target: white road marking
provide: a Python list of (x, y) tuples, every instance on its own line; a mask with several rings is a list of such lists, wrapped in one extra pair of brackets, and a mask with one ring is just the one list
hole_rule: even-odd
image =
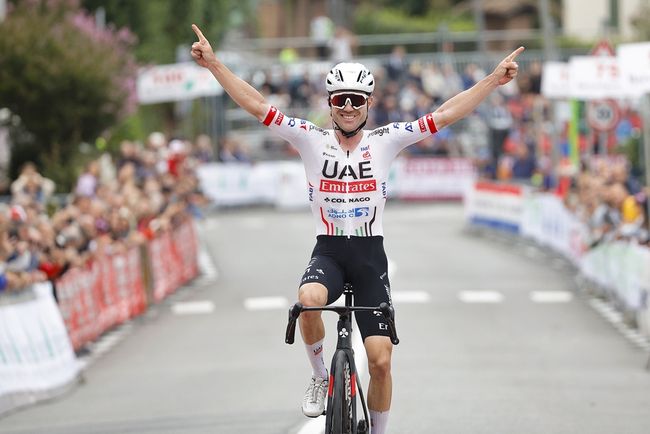
[(215, 306), (213, 302), (208, 300), (203, 301), (181, 302), (172, 305), (171, 308), (172, 313), (179, 315), (206, 314), (214, 312)]
[(391, 293), (392, 302), (399, 303), (426, 303), (430, 301), (431, 297), (429, 293), (424, 291), (395, 291)]
[(310, 420), (301, 427), (297, 434), (323, 434), (325, 429), (325, 416), (320, 416)]
[(539, 303), (563, 303), (570, 302), (573, 298), (573, 293), (566, 291), (532, 291), (530, 294), (530, 298), (532, 302)]
[(218, 275), (217, 269), (211, 259), (205, 248), (201, 247), (199, 250), (198, 259), (198, 264), (201, 276), (211, 279), (217, 279)]
[(502, 302), (504, 298), (502, 294), (496, 291), (461, 291), (458, 295), (459, 299), (463, 302), (468, 303), (498, 303)]
[(251, 298), (246, 298), (244, 301), (244, 306), (247, 310), (254, 311), (264, 310), (281, 309), (286, 309), (289, 305), (287, 298), (283, 297), (253, 297)]

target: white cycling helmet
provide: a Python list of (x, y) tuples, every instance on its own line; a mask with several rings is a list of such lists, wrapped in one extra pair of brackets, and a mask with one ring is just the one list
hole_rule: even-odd
[(326, 89), (329, 94), (342, 90), (363, 92), (369, 95), (373, 92), (375, 83), (373, 75), (364, 65), (357, 63), (339, 63), (333, 67), (331, 71), (327, 74), (326, 81)]

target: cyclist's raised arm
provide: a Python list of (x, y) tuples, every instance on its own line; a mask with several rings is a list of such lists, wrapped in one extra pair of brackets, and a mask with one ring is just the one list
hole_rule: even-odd
[(524, 47), (519, 47), (503, 60), (499, 64), (492, 73), (487, 76), (470, 88), (454, 96), (439, 107), (433, 114), (435, 125), (440, 129), (453, 123), (463, 118), (469, 114), (493, 91), (500, 85), (504, 85), (516, 77), (518, 70), (518, 65), (514, 60), (520, 53), (524, 51)]
[(200, 29), (193, 23), (192, 28), (198, 38), (197, 42), (193, 43), (191, 50), (191, 54), (197, 64), (206, 68), (211, 72), (231, 98), (242, 108), (260, 120), (263, 121), (269, 111), (270, 106), (261, 94), (249, 84), (231, 72), (216, 56), (209, 42), (204, 36)]

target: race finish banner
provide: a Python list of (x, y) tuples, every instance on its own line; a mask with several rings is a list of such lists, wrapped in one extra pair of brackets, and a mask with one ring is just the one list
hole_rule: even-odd
[(193, 62), (184, 62), (173, 64), (152, 66), (140, 69), (137, 79), (137, 95), (139, 104), (152, 104), (157, 103), (188, 100), (201, 97), (222, 95), (223, 89), (207, 68), (200, 67)]

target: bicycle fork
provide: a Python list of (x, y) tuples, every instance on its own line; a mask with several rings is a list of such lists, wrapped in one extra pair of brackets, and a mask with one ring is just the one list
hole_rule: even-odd
[[(350, 383), (353, 388), (356, 386), (356, 390), (351, 390), (352, 401), (355, 402), (357, 392), (361, 402), (363, 417), (366, 422), (366, 426), (369, 427), (370, 421), (360, 376), (359, 377), (354, 354), (354, 350), (352, 346), (352, 311), (340, 316), (337, 323), (338, 339), (336, 352), (340, 351), (346, 353), (350, 366), (351, 376)], [(328, 408), (331, 403), (331, 393), (334, 379), (330, 375), (330, 383), (328, 395)], [(337, 359), (336, 353), (332, 359), (332, 365), (329, 372), (335, 372), (336, 368), (334, 365)], [(351, 294), (346, 292), (346, 304), (351, 306)], [(356, 423), (353, 429), (353, 433), (357, 432)], [(353, 411), (356, 411), (356, 405), (353, 405)], [(356, 413), (353, 418), (356, 422)]]

